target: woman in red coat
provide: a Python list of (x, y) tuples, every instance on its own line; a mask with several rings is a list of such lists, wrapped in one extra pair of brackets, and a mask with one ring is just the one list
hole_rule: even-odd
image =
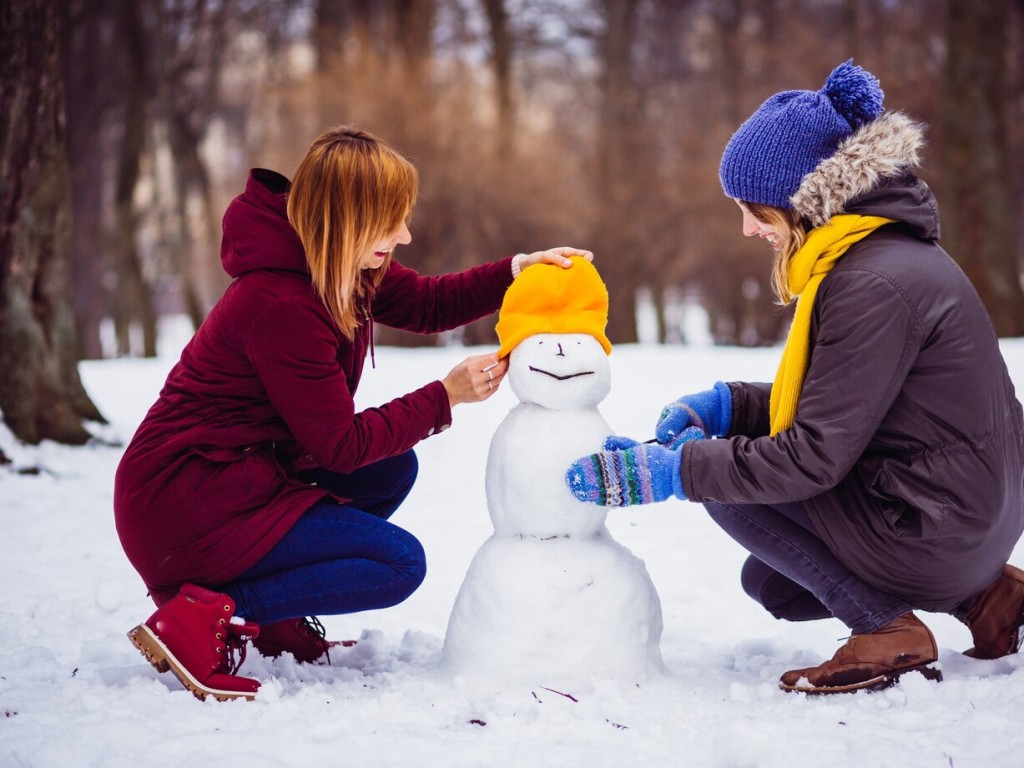
[(455, 328), (497, 311), (506, 288), (521, 269), (542, 261), (570, 266), (568, 255), (590, 253), (566, 247), (537, 251), (441, 277), (424, 277), (392, 260), (393, 248), (412, 241), (406, 222), (416, 199), (418, 176), (412, 164), (377, 138), (340, 126), (325, 132), (314, 142), (291, 182), (274, 172), (257, 168), (224, 215), (221, 259), (233, 281), (186, 348), (127, 449), (116, 474), (114, 502), (117, 530), (126, 554), (143, 579), (159, 610), (128, 635), (159, 671), (171, 670), (197, 697), (252, 698), (260, 683), (235, 674), (234, 650), (244, 651), (247, 637), (266, 656), (289, 651), (301, 662), (323, 657), (330, 646), (313, 614), (339, 614), (385, 607), (401, 602), (419, 586), (425, 574), (424, 551), (414, 536), (386, 521), (412, 488), (417, 468), (413, 445), (450, 427), (455, 404), (487, 400), (499, 386), (508, 365), (494, 354), (470, 356), (445, 376), (379, 407), (357, 412), (353, 400), (376, 322), (413, 332), (432, 333)]

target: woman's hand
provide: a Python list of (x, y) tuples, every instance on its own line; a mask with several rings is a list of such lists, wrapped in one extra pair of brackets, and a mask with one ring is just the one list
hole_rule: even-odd
[(508, 360), (500, 360), (495, 352), (491, 354), (471, 356), (460, 363), (441, 381), (447, 391), (451, 407), (466, 402), (480, 402), (486, 400), (496, 392), (508, 369)]
[(593, 262), (593, 253), (589, 251), (571, 247), (556, 247), (549, 249), (520, 255), (519, 260), (520, 270), (539, 263), (549, 263), (564, 267), (571, 267), (570, 256), (580, 256), (589, 261)]

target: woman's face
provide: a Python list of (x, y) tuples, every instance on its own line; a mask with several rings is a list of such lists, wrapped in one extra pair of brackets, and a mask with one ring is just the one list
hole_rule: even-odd
[(363, 257), (360, 267), (362, 269), (377, 269), (381, 267), (387, 257), (398, 244), (406, 245), (411, 242), (411, 234), (404, 220), (397, 229), (387, 237), (377, 242), (369, 253)]
[(753, 214), (741, 201), (736, 201), (742, 213), (742, 221), (743, 233), (745, 237), (757, 236), (768, 242), (774, 252), (778, 252), (782, 248), (784, 239), (778, 228), (760, 221)]

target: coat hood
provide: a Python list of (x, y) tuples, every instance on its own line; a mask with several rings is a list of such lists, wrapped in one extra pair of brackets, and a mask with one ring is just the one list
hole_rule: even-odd
[(265, 169), (253, 169), (249, 175), (244, 192), (231, 202), (224, 215), (222, 225), (221, 261), (224, 269), (233, 279), (253, 270), (269, 269), (294, 271), (308, 274), (308, 267), (302, 243), (287, 219), (287, 194), (290, 184), (287, 178), (276, 172)]
[(935, 240), (938, 235), (938, 216), (934, 198), (927, 186), (910, 172), (919, 165), (921, 149), (924, 145), (924, 127), (900, 112), (888, 112), (864, 125), (841, 143), (835, 153), (822, 161), (802, 179), (800, 186), (790, 200), (794, 209), (815, 227), (823, 225), (836, 215), (851, 212), (884, 216), (909, 224), (920, 236)]

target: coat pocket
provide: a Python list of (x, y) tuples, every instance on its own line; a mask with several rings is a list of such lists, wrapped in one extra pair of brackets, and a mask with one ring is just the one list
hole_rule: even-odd
[(897, 535), (909, 535), (928, 538), (944, 535), (950, 515), (963, 514), (966, 508), (955, 499), (948, 486), (948, 479), (956, 477), (961, 468), (944, 452), (922, 453), (908, 461), (888, 459), (883, 462), (870, 487), (872, 494), (884, 501), (883, 515), (887, 523)]
[(920, 518), (898, 494), (894, 488), (893, 478), (887, 468), (884, 466), (877, 471), (869, 485), (869, 491), (871, 495), (877, 502), (876, 509), (888, 528), (897, 536), (901, 536), (914, 527)]
[(227, 448), (213, 447), (192, 447), (193, 453), (213, 462), (220, 463), (231, 463), (245, 458), (253, 454), (260, 447), (255, 444)]
[(254, 444), (228, 448), (193, 447), (192, 454), (202, 460), (195, 469), (193, 482), (197, 494), (209, 499), (216, 499), (217, 505), (248, 509), (263, 507), (288, 482), (269, 444)]

